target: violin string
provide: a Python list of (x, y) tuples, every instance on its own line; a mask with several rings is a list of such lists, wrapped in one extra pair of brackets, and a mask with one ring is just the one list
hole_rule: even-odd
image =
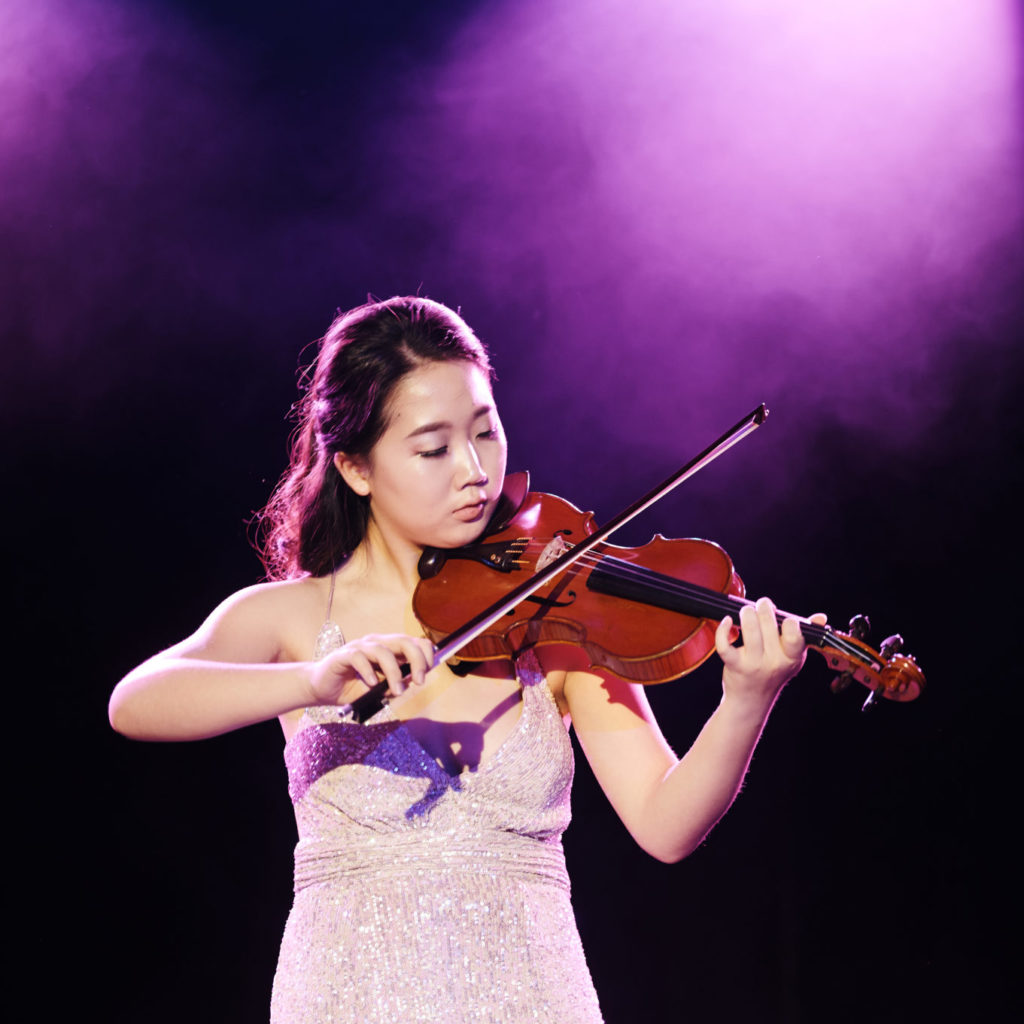
[[(715, 591), (626, 562), (613, 556), (596, 556), (592, 559), (582, 556), (593, 568), (600, 568), (616, 578), (629, 580), (643, 584), (655, 592), (694, 600), (706, 609), (732, 616), (742, 607), (755, 603), (747, 599)], [(840, 640), (830, 628), (816, 623), (800, 622), (801, 629), (805, 637), (823, 646), (827, 642), (835, 646), (841, 646), (845, 653), (855, 655), (860, 652), (851, 644), (836, 642)], [(775, 619), (780, 625), (787, 613), (776, 611)]]
[[(579, 559), (577, 564), (588, 567), (593, 571), (598, 569), (612, 578), (635, 582), (656, 593), (691, 600), (709, 610), (720, 614), (719, 618), (735, 615), (741, 607), (755, 603), (748, 599), (722, 593), (662, 574), (609, 554), (586, 552)], [(800, 622), (804, 637), (822, 647), (831, 646), (851, 656), (863, 659), (863, 652), (827, 626), (808, 622)], [(533, 538), (522, 549), (524, 554), (539, 549), (543, 551), (551, 542)], [(776, 612), (776, 622), (782, 623), (785, 613)]]
[[(644, 585), (650, 590), (668, 595), (686, 598), (730, 615), (739, 607), (753, 602), (725, 594), (665, 575), (608, 554), (587, 552), (579, 558), (577, 564), (600, 570), (612, 578), (633, 581)], [(547, 547), (543, 541), (537, 541), (536, 546)], [(531, 543), (528, 548), (535, 546)]]
[[(586, 552), (578, 558), (577, 565), (600, 571), (613, 578), (638, 583), (651, 591), (669, 596), (692, 600), (704, 610), (719, 614), (719, 618), (733, 617), (739, 608), (755, 603), (747, 599), (709, 589), (649, 569), (613, 555), (595, 550)], [(805, 639), (821, 649), (831, 649), (849, 657), (854, 663), (864, 665), (870, 653), (877, 660), (877, 666), (881, 667), (883, 659), (869, 647), (861, 647), (852, 639), (826, 625), (800, 620), (800, 629)], [(550, 545), (550, 541), (534, 538), (527, 541), (521, 549), (521, 554), (532, 553), (539, 548), (541, 553)], [(775, 617), (780, 626), (787, 613), (776, 611)]]
[[(702, 606), (704, 610), (715, 613), (720, 619), (730, 615), (738, 623), (738, 608), (755, 603), (747, 599), (716, 591), (669, 576), (629, 562), (614, 555), (597, 551), (587, 551), (576, 562), (581, 566), (600, 570), (612, 578), (634, 582), (654, 592), (678, 598), (689, 599)], [(826, 625), (801, 621), (800, 628), (805, 639), (822, 649), (830, 648), (862, 664), (868, 652), (857, 645), (849, 638)], [(551, 541), (534, 538), (525, 543), (521, 550), (523, 554), (545, 551)], [(787, 613), (776, 611), (775, 619), (780, 625)]]
[(726, 614), (730, 614), (742, 605), (754, 603), (746, 600), (705, 588), (634, 564), (613, 555), (588, 552), (580, 557), (577, 564), (601, 571), (612, 578), (632, 581), (645, 585), (648, 589), (668, 595), (686, 598), (702, 603)]

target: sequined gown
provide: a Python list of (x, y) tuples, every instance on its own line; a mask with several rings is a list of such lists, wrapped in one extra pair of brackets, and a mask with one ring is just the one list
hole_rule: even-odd
[(272, 1024), (428, 1024), (551, 1022), (555, 1024), (596, 1024), (602, 1020), (573, 916), (561, 842), (569, 817), (569, 795), (573, 772), (572, 749), (552, 695), (535, 666), (519, 668), (524, 700), (518, 724), (500, 748), (476, 770), (450, 776), (386, 707), (364, 725), (339, 721), (333, 708), (313, 708), (284, 751), (300, 837), (296, 850), (294, 903), (284, 935), (272, 1001)]

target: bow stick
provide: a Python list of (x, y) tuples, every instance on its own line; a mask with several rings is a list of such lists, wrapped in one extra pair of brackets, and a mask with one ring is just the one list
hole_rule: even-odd
[[(453, 656), (502, 618), (510, 610), (529, 597), (597, 545), (710, 463), (761, 425), (768, 415), (767, 407), (762, 403), (699, 454), (657, 486), (612, 519), (603, 527), (560, 555), (549, 564), (517, 586), (497, 602), (482, 611), (446, 637), (435, 649), (433, 668)], [(382, 707), (387, 693), (388, 683), (382, 680), (354, 701), (339, 708), (342, 715), (349, 716), (357, 722), (364, 722)]]

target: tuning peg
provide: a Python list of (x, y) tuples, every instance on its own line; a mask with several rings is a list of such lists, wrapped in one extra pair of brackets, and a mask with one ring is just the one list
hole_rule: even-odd
[(905, 643), (901, 635), (894, 634), (884, 640), (880, 647), (879, 652), (884, 661), (888, 661), (896, 654), (901, 652)]
[(852, 670), (847, 670), (833, 678), (830, 684), (830, 689), (833, 694), (838, 694), (845, 690), (850, 685), (854, 678)]
[(866, 639), (870, 632), (871, 626), (870, 619), (865, 615), (859, 614), (853, 616), (849, 621), (848, 630), (849, 634), (855, 639), (862, 641)]

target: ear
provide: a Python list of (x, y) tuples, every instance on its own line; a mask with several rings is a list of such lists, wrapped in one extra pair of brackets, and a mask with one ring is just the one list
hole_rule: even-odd
[(333, 463), (339, 474), (352, 491), (361, 496), (366, 496), (370, 495), (369, 466), (364, 456), (351, 456), (343, 452), (337, 452), (333, 457)]

